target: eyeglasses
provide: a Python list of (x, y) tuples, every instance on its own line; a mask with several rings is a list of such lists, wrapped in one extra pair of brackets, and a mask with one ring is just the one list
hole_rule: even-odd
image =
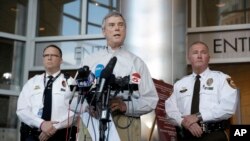
[(44, 59), (45, 58), (54, 57), (55, 58), (60, 56), (56, 54), (43, 54)]

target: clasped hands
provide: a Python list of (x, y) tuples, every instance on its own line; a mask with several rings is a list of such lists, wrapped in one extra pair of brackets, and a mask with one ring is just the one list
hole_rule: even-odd
[[(127, 107), (125, 103), (122, 99), (121, 97), (116, 97), (111, 99), (110, 99), (109, 103), (109, 107), (111, 112), (117, 111), (123, 113), (125, 113), (127, 109)], [(98, 118), (98, 113), (95, 109), (94, 106), (89, 106), (88, 110), (89, 114), (93, 117)]]
[(42, 141), (46, 141), (52, 136), (56, 133), (57, 129), (53, 126), (53, 124), (57, 124), (59, 122), (53, 121), (43, 121), (43, 123), (41, 125), (41, 129), (42, 131), (40, 135), (39, 136), (39, 140)]
[(183, 119), (181, 124), (183, 125), (181, 126), (185, 126), (183, 127), (190, 131), (192, 135), (197, 137), (201, 137), (202, 133), (203, 133), (202, 129), (198, 123), (199, 121), (198, 117), (194, 114), (190, 115), (182, 116)]

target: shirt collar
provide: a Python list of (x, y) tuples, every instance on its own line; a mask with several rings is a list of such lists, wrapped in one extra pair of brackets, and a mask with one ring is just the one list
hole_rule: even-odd
[(119, 52), (122, 48), (122, 46), (114, 50), (109, 46), (107, 46), (106, 49), (108, 53), (114, 54)]
[[(54, 77), (56, 77), (60, 72), (60, 70), (55, 73), (51, 75)], [(46, 71), (46, 77), (50, 76)]]
[[(208, 67), (207, 69), (200, 74), (199, 74), (201, 77), (201, 79), (206, 77), (210, 71), (210, 69)], [(193, 79), (194, 77), (194, 80), (197, 74), (193, 72), (192, 75)]]

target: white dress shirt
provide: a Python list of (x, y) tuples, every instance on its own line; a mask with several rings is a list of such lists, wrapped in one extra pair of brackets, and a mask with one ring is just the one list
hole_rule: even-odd
[[(204, 122), (211, 121), (218, 121), (225, 120), (231, 117), (235, 112), (237, 106), (238, 98), (237, 89), (232, 87), (228, 81), (230, 78), (229, 76), (221, 72), (217, 71), (213, 71), (208, 68), (199, 76), (201, 76), (200, 81), (201, 81), (200, 86), (200, 99), (199, 110), (201, 114), (202, 118)], [(175, 83), (172, 95), (166, 100), (165, 104), (165, 108), (169, 121), (176, 125), (180, 126), (183, 119), (182, 116), (186, 115), (190, 115), (191, 111), (191, 107), (195, 78), (196, 74), (194, 73), (184, 77), (180, 80)]]
[[(36, 75), (27, 81), (22, 90), (19, 96), (17, 106), (17, 110), (16, 112), (20, 120), (31, 127), (38, 128), (39, 128), (41, 124), (44, 120), (41, 118), (43, 106), (44, 89), (46, 84), (48, 80), (49, 79), (45, 77), (45, 74), (39, 74), (41, 75)], [(68, 110), (68, 103), (65, 102), (65, 96), (67, 95), (71, 95), (71, 92), (68, 86), (67, 80), (64, 76), (64, 74), (60, 74), (60, 76), (53, 82), (52, 95), (52, 108), (51, 121), (55, 121), (59, 122), (58, 124), (54, 124), (54, 126), (58, 129), (60, 129), (64, 127), (67, 123), (68, 115), (68, 111), (69, 113), (70, 118), (74, 113), (73, 112)], [(60, 71), (53, 75), (53, 77), (56, 77), (60, 72)], [(68, 78), (71, 79), (73, 78)]]

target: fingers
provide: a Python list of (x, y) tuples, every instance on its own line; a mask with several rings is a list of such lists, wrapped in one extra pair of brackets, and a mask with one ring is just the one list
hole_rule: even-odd
[(119, 103), (111, 103), (110, 108), (112, 112), (118, 110), (120, 110), (120, 106)]
[(45, 134), (50, 137), (51, 136), (55, 134), (57, 130), (53, 125), (54, 124), (59, 122), (51, 121), (44, 121), (44, 122), (41, 127), (42, 133)]
[(126, 112), (127, 108), (127, 107), (124, 101), (120, 98), (115, 98), (111, 100), (110, 103), (110, 108), (112, 112), (117, 111), (117, 110), (121, 112)]
[(95, 110), (94, 106), (89, 106), (87, 109), (87, 110), (90, 115), (91, 116), (95, 118), (98, 118), (98, 111)]
[(201, 137), (203, 132), (201, 128), (198, 123), (193, 123), (193, 125), (192, 123), (188, 129), (192, 134), (192, 135), (197, 137)]
[(43, 132), (41, 132), (41, 134), (39, 136), (39, 141), (46, 141), (51, 137), (47, 135)]
[(183, 116), (183, 118), (182, 123), (184, 127), (188, 129), (190, 125), (191, 126), (193, 123), (197, 123), (198, 121), (198, 119), (196, 115), (186, 115), (188, 116)]

